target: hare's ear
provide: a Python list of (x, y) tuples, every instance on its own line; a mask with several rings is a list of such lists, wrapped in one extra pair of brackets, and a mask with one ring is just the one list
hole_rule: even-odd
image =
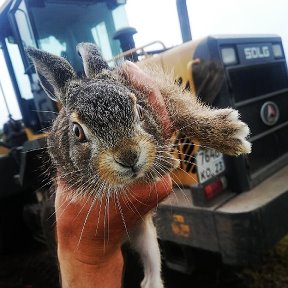
[(65, 89), (68, 82), (75, 78), (76, 78), (76, 74), (71, 66), (68, 61), (61, 57), (56, 56), (44, 51), (30, 47), (26, 49), (26, 53), (33, 62), (37, 73), (39, 77), (40, 83), (44, 90), (47, 94), (52, 100), (57, 101), (64, 102), (65, 94)]
[(109, 67), (107, 63), (103, 58), (96, 45), (89, 43), (79, 43), (76, 48), (78, 53), (82, 59), (85, 73), (88, 78), (92, 78), (94, 77), (104, 69), (109, 69)]

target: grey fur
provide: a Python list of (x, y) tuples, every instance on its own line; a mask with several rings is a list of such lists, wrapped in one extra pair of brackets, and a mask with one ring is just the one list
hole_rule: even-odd
[[(48, 96), (54, 100), (63, 101), (65, 96), (65, 91), (67, 83), (76, 77), (76, 73), (74, 71), (72, 67), (66, 59), (51, 54), (37, 49), (31, 48), (27, 48), (26, 52), (33, 61), (40, 80), (41, 85), (46, 92)], [(43, 83), (46, 79), (47, 82)], [(50, 69), (53, 67), (53, 70)]]
[[(178, 161), (171, 156), (171, 134), (164, 133), (164, 128), (161, 118), (161, 113), (148, 102), (149, 85), (137, 90), (130, 81), (125, 78), (119, 69), (110, 69), (94, 45), (87, 43), (80, 43), (77, 49), (82, 58), (86, 77), (82, 79), (78, 78), (69, 63), (64, 59), (39, 50), (30, 48), (26, 51), (34, 63), (36, 70), (40, 76), (41, 84), (48, 93), (55, 95), (62, 104), (62, 108), (52, 127), (48, 137), (48, 147), (51, 158), (57, 172), (58, 177), (62, 178), (69, 187), (68, 195), (74, 200), (86, 194), (93, 199), (108, 197), (113, 193), (125, 192), (125, 187), (131, 183), (138, 182), (155, 182), (159, 177), (168, 173), (178, 167)], [(151, 75), (162, 94), (174, 130), (179, 130), (182, 134), (190, 136), (201, 144), (231, 155), (237, 155), (250, 152), (251, 144), (245, 139), (249, 133), (249, 127), (238, 119), (238, 112), (232, 109), (213, 109), (201, 103), (188, 92), (174, 84), (174, 79), (159, 70), (144, 69)], [(149, 215), (134, 232), (134, 246), (140, 254), (144, 264), (145, 272), (145, 277), (141, 284), (141, 288), (162, 288), (160, 253), (158, 248), (156, 230)], [(74, 132), (75, 122), (82, 126), (86, 139)], [(141, 105), (144, 111), (144, 120), (137, 112), (137, 105)]]
[[(147, 101), (147, 91), (135, 90), (132, 84), (116, 69), (110, 69), (99, 53), (97, 47), (89, 43), (81, 43), (76, 47), (83, 60), (86, 75), (84, 79), (76, 78), (76, 74), (68, 62), (64, 59), (36, 49), (30, 48), (26, 51), (34, 63), (37, 73), (45, 77), (63, 106), (53, 126), (48, 138), (49, 152), (59, 176), (63, 177), (69, 184), (73, 183), (74, 190), (80, 195), (103, 185), (110, 191), (125, 187), (125, 185), (136, 181), (153, 182), (159, 177), (177, 168), (178, 162), (170, 154), (169, 139), (164, 138), (162, 123), (157, 111)], [(198, 140), (201, 144), (231, 155), (237, 155), (250, 152), (251, 146), (245, 139), (249, 132), (247, 125), (238, 120), (238, 113), (232, 109), (213, 109), (201, 103), (182, 88), (175, 85), (173, 79), (161, 71), (150, 69), (146, 72), (154, 78), (162, 94), (175, 130), (179, 130), (186, 135)], [(113, 183), (104, 177), (111, 172), (99, 173), (99, 157), (110, 149), (115, 161), (119, 164), (116, 159), (124, 159), (127, 155), (140, 153), (135, 141), (137, 137), (156, 149), (152, 166), (140, 177), (132, 175), (130, 181), (120, 180)], [(73, 114), (77, 115), (79, 121), (84, 124), (90, 132), (90, 139), (84, 143), (80, 143), (73, 134)], [(140, 121), (137, 114), (135, 97), (144, 109), (144, 121)], [(42, 82), (42, 86), (47, 90), (47, 83)], [(117, 170), (114, 177), (118, 177)]]
[[(90, 43), (79, 43), (76, 48), (76, 49), (78, 53), (82, 59), (85, 73), (88, 78), (93, 78), (98, 75), (101, 71), (105, 69), (108, 70), (109, 68), (108, 64), (104, 61), (99, 51), (96, 46)], [(93, 61), (90, 60), (93, 59)]]
[[(91, 62), (96, 54), (98, 64), (97, 75), (92, 74), (94, 64), (85, 65), (90, 68), (86, 73), (94, 78), (85, 77), (84, 79), (77, 78), (69, 63), (64, 59), (36, 49), (28, 48), (27, 53), (34, 63), (37, 73), (46, 76), (47, 82), (52, 86), (63, 106), (48, 136), (49, 153), (58, 175), (71, 185), (77, 197), (92, 190), (97, 194), (100, 186), (102, 193), (96, 196), (100, 197), (107, 192), (117, 191), (125, 186), (125, 182), (121, 181), (113, 184), (98, 173), (98, 158), (109, 149), (115, 151), (115, 159), (123, 159), (122, 153), (128, 157), (137, 150), (137, 144), (133, 139), (139, 137), (144, 141), (158, 148), (158, 156), (168, 157), (172, 159), (159, 158), (155, 160), (155, 164), (162, 168), (147, 171), (140, 177), (133, 175), (129, 182), (139, 181), (152, 182), (177, 167), (178, 163), (168, 152), (162, 152), (166, 139), (163, 139), (160, 121), (147, 101), (146, 96), (140, 91), (136, 91), (128, 85), (127, 81), (117, 73), (117, 70), (111, 71), (103, 60), (99, 62), (99, 53), (91, 52), (91, 44), (86, 44), (90, 52), (82, 51), (86, 56), (82, 58), (84, 62)], [(76, 113), (79, 121), (85, 124), (91, 133), (93, 138), (84, 143), (80, 143), (73, 134), (73, 121), (71, 116)], [(137, 115), (135, 95), (145, 110), (145, 121), (140, 121)], [(129, 142), (135, 148), (124, 147)], [(59, 75), (65, 76), (61, 85)], [(40, 82), (46, 91), (47, 83)]]

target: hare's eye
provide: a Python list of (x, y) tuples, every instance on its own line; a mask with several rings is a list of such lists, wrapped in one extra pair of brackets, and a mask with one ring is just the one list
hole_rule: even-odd
[(81, 142), (82, 142), (86, 141), (86, 137), (82, 127), (77, 123), (73, 123), (73, 129), (72, 127), (75, 136), (77, 139), (78, 140)]
[(138, 103), (136, 106), (139, 118), (141, 121), (144, 120), (144, 110)]

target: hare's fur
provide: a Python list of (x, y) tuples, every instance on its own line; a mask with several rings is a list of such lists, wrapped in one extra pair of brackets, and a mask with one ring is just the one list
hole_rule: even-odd
[[(69, 196), (72, 201), (76, 201), (80, 196), (87, 195), (93, 199), (106, 197), (123, 192), (128, 184), (135, 182), (153, 182), (163, 175), (167, 174), (178, 166), (178, 161), (171, 156), (169, 143), (170, 139), (164, 132), (158, 111), (148, 101), (149, 86), (139, 91), (121, 74), (119, 69), (110, 69), (99, 53), (95, 45), (83, 43), (78, 45), (78, 51), (82, 58), (86, 77), (82, 79), (78, 78), (70, 64), (64, 59), (36, 49), (28, 49), (27, 53), (33, 61), (43, 87), (48, 95), (61, 103), (62, 108), (54, 123), (48, 138), (49, 153), (57, 172), (58, 177), (63, 178), (73, 193)], [(174, 84), (173, 78), (156, 69), (149, 69), (147, 73), (151, 75), (161, 92), (174, 130), (178, 130), (198, 141), (201, 145), (213, 148), (230, 155), (237, 155), (250, 152), (252, 146), (246, 139), (249, 132), (247, 125), (239, 120), (238, 112), (230, 108), (224, 109), (214, 109), (202, 103), (188, 92)], [(133, 246), (139, 253), (144, 265), (145, 277), (141, 284), (141, 288), (163, 288), (161, 277), (161, 263), (156, 231), (149, 213), (145, 218), (131, 233), (130, 237)], [(85, 141), (78, 141), (73, 133), (76, 124), (82, 128), (85, 135)], [(144, 119), (140, 119), (139, 104), (144, 110)]]

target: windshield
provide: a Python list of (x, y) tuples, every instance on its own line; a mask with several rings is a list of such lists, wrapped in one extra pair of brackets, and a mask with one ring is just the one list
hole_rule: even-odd
[[(75, 48), (78, 42), (91, 42), (97, 44), (106, 60), (110, 59), (121, 52), (119, 42), (112, 39), (116, 30), (123, 27), (128, 26), (125, 9), (123, 4), (113, 9), (109, 8), (106, 2), (90, 4), (83, 4), (79, 1), (75, 4), (52, 3), (43, 1), (41, 5), (31, 5), (29, 11), (26, 11), (24, 2), (22, 2), (16, 12), (16, 22), (22, 21), (17, 25), (24, 28), (23, 21), (28, 28), (24, 31), (19, 31), (24, 45), (26, 46), (31, 45), (35, 46), (35, 41), (39, 48), (60, 56), (66, 57), (72, 64), (77, 71), (82, 71), (82, 66), (80, 58), (76, 53)], [(30, 13), (31, 23), (27, 23), (27, 18), (26, 13)], [(35, 40), (30, 38), (34, 38), (31, 31), (34, 31)]]

